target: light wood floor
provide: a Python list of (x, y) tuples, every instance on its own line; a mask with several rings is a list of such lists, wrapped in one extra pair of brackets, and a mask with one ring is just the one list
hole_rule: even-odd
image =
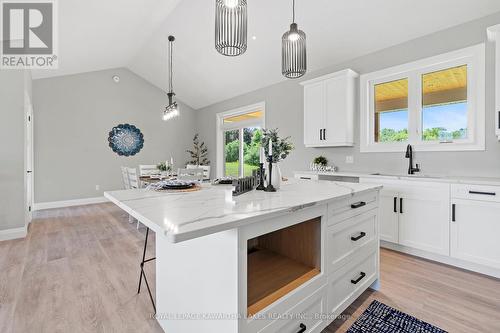
[[(146, 290), (137, 296), (138, 271), (144, 237), (144, 230), (138, 232), (133, 224), (128, 224), (128, 216), (111, 203), (37, 212), (26, 239), (0, 242), (0, 332), (161, 332), (159, 325), (151, 317), (152, 309)], [(494, 279), (386, 250), (381, 251), (381, 270), (382, 288), (380, 292), (367, 291), (343, 314), (343, 318), (332, 323), (324, 332), (344, 332), (374, 299), (452, 332), (500, 332), (500, 280)], [(150, 280), (154, 286), (154, 262), (145, 268)], [(148, 252), (154, 256), (154, 242), (151, 236)]]

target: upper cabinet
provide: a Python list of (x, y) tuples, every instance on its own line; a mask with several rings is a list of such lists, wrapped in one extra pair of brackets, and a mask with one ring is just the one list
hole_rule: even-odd
[(495, 43), (495, 103), (496, 135), (500, 141), (500, 25), (496, 25), (488, 28), (487, 30), (488, 34), (488, 39)]
[(355, 98), (356, 81), (359, 75), (350, 69), (341, 71), (300, 83), (304, 86), (304, 143), (306, 147), (329, 147), (354, 146), (353, 124), (354, 120)]

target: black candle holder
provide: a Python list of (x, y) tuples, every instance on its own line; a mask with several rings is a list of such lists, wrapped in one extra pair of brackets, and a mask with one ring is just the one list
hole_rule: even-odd
[(264, 163), (260, 163), (259, 176), (259, 184), (256, 188), (256, 190), (265, 190), (264, 179)]
[(267, 186), (264, 191), (267, 192), (276, 192), (276, 190), (272, 184), (272, 156), (269, 156), (269, 181)]

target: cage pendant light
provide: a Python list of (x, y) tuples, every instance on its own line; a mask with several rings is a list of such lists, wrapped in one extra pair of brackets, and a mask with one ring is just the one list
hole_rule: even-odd
[(293, 0), (293, 20), (289, 31), (285, 32), (282, 37), (282, 74), (286, 77), (291, 79), (303, 77), (307, 70), (306, 47), (306, 34), (302, 31), (298, 29), (298, 26), (295, 22), (295, 0)]
[(163, 116), (163, 120), (166, 121), (175, 118), (179, 115), (179, 108), (177, 102), (174, 101), (173, 98), (175, 94), (173, 90), (173, 43), (175, 40), (175, 36), (169, 36), (168, 38), (169, 44), (168, 53), (168, 57), (169, 65), (168, 63), (169, 71), (169, 90), (167, 94), (169, 102), (164, 111)]
[(215, 49), (221, 54), (227, 56), (239, 56), (245, 52), (247, 48), (247, 0), (216, 0), (215, 34)]

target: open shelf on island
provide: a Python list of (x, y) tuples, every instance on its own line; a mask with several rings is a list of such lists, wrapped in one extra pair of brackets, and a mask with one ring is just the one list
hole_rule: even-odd
[(247, 315), (252, 316), (290, 292), (297, 288), (320, 273), (321, 249), (321, 219), (317, 218), (248, 240), (247, 271)]

